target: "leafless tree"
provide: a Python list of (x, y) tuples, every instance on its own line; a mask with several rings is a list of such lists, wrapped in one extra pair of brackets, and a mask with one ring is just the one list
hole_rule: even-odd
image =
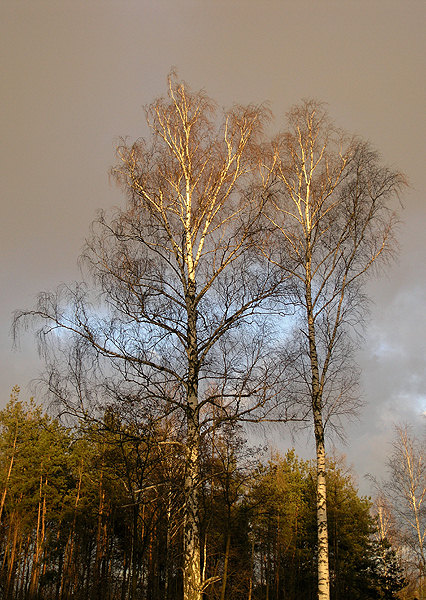
[[(384, 492), (378, 488), (378, 491), (373, 503), (372, 509), (372, 513), (375, 519), (377, 526), (377, 530), (373, 533), (377, 542), (382, 543), (386, 540), (395, 545), (396, 543), (396, 525), (391, 505)], [(376, 480), (372, 479), (373, 483), (377, 486)]]
[(406, 561), (411, 569), (415, 569), (418, 573), (419, 591), (421, 598), (425, 592), (426, 554), (425, 546), (426, 530), (426, 454), (425, 443), (415, 437), (407, 426), (396, 425), (392, 452), (387, 462), (389, 479), (381, 486), (391, 506), (396, 523), (400, 545), (407, 550), (406, 555)]
[[(38, 335), (52, 362), (50, 387), (60, 400), (85, 416), (112, 401), (121, 400), (134, 417), (151, 421), (175, 415), (183, 430), (180, 442), (185, 448), (184, 533), (183, 583), (185, 600), (200, 600), (209, 581), (204, 579), (201, 562), (199, 516), (200, 438), (223, 421), (260, 418), (270, 416), (281, 373), (280, 361), (268, 361), (266, 312), (275, 298), (282, 294), (282, 285), (287, 275), (259, 257), (253, 240), (259, 235), (261, 204), (258, 195), (263, 125), (268, 116), (262, 107), (236, 106), (219, 117), (213, 102), (203, 92), (193, 93), (172, 74), (168, 80), (168, 97), (157, 99), (145, 110), (152, 137), (118, 147), (118, 164), (111, 172), (128, 196), (127, 206), (110, 219), (101, 213), (95, 223), (83, 257), (97, 287), (98, 295), (87, 285), (63, 286), (56, 294), (41, 293), (36, 309), (17, 313), (16, 324), (34, 317), (42, 324)], [(273, 418), (287, 418), (282, 411)]]
[[(271, 237), (263, 252), (293, 280), (297, 323), (295, 344), (293, 348), (293, 381), (295, 394), (308, 399), (313, 420), (317, 461), (318, 597), (322, 600), (329, 600), (328, 537), (326, 503), (326, 468), (324, 434), (327, 423), (340, 414), (353, 409), (357, 399), (356, 386), (356, 368), (351, 360), (352, 346), (351, 334), (362, 321), (365, 304), (364, 282), (377, 264), (382, 263), (395, 252), (394, 229), (397, 220), (391, 204), (405, 183), (403, 175), (381, 165), (378, 154), (365, 142), (345, 134), (335, 128), (322, 105), (314, 101), (305, 101), (288, 113), (289, 130), (276, 139), (271, 168), (263, 167), (271, 182), (272, 173), (275, 180), (265, 212), (271, 226)], [(278, 249), (272, 250), (274, 237), (278, 239)]]

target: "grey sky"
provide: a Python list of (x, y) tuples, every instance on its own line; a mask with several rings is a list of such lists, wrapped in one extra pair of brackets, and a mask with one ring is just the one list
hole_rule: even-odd
[(114, 161), (114, 142), (121, 135), (136, 137), (144, 134), (143, 106), (165, 91), (165, 77), (173, 64), (193, 89), (204, 88), (221, 105), (269, 101), (279, 129), (288, 108), (305, 96), (328, 101), (331, 115), (340, 126), (370, 140), (381, 153), (385, 162), (406, 172), (412, 187), (405, 195), (400, 260), (384, 277), (370, 285), (375, 304), (360, 361), (363, 369), (364, 408), (357, 423), (348, 428), (348, 446), (343, 449), (361, 476), (367, 471), (379, 472), (385, 459), (393, 421), (406, 420), (421, 428), (426, 408), (425, 343), (426, 270), (425, 131), (425, 50), (424, 35), (426, 8), (424, 1), (298, 1), (132, 0), (3, 0), (0, 9), (1, 93), (1, 253), (0, 376), (3, 406), (7, 401), (13, 384), (21, 385), (24, 399), (30, 395), (27, 386), (41, 368), (32, 337), (23, 338), (20, 352), (12, 352), (9, 333), (12, 310), (32, 306), (37, 292), (80, 277), (76, 260), (96, 209), (121, 203), (121, 194), (108, 181), (107, 170)]

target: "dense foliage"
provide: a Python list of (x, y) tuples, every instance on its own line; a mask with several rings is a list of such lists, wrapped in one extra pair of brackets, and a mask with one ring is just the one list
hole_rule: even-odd
[[(125, 424), (110, 410), (98, 426), (66, 428), (32, 402), (20, 402), (16, 388), (7, 407), (0, 414), (0, 592), (3, 599), (172, 600), (182, 598), (182, 447), (173, 436), (173, 422), (151, 429)], [(207, 600), (272, 600), (313, 599), (316, 595), (316, 532), (315, 465), (298, 458), (293, 450), (262, 460), (259, 449), (250, 449), (237, 429), (227, 425), (204, 440), (202, 456), (201, 511), (203, 566), (207, 577), (216, 578), (204, 594)], [(387, 541), (375, 542), (369, 499), (359, 497), (353, 479), (341, 461), (330, 460), (328, 467), (331, 588), (332, 598), (391, 599), (404, 584), (399, 563)]]

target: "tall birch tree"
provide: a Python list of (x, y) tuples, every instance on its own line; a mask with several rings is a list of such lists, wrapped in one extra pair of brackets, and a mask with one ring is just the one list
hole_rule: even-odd
[(317, 469), (318, 581), (318, 599), (329, 600), (329, 573), (326, 493), (326, 468), (325, 429), (331, 418), (352, 410), (356, 401), (356, 370), (351, 360), (351, 334), (362, 321), (365, 300), (364, 283), (376, 265), (385, 261), (395, 249), (393, 234), (396, 221), (392, 203), (405, 181), (403, 175), (381, 165), (378, 154), (365, 142), (355, 137), (350, 137), (335, 128), (321, 104), (313, 101), (305, 101), (288, 112), (288, 131), (275, 139), (273, 168), (275, 181), (265, 213), (272, 227), (272, 236), (277, 238), (279, 246), (273, 254), (267, 249), (271, 260), (293, 279), (295, 307), (299, 322), (297, 327), (292, 377), (296, 396), (308, 398), (312, 417), (316, 447)]
[[(252, 240), (258, 232), (261, 207), (256, 191), (262, 132), (267, 114), (260, 106), (236, 106), (221, 115), (204, 92), (193, 93), (172, 75), (169, 79), (167, 97), (157, 99), (145, 110), (151, 137), (118, 147), (118, 164), (111, 172), (128, 196), (127, 205), (110, 219), (101, 214), (95, 223), (83, 257), (100, 292), (95, 304), (86, 284), (62, 288), (55, 294), (41, 294), (36, 309), (17, 314), (17, 322), (31, 316), (41, 321), (40, 338), (43, 342), (56, 340), (49, 385), (60, 400), (88, 415), (100, 399), (102, 407), (119, 399), (138, 419), (152, 422), (174, 414), (182, 427), (179, 442), (185, 451), (183, 580), (184, 600), (200, 600), (209, 582), (203, 579), (199, 517), (200, 445), (201, 437), (225, 420), (264, 416), (271, 408), (268, 378), (277, 378), (278, 369), (269, 367), (264, 346), (265, 323), (258, 315), (279, 291), (283, 274), (275, 272), (272, 264), (259, 259)], [(93, 385), (86, 385), (88, 373)]]

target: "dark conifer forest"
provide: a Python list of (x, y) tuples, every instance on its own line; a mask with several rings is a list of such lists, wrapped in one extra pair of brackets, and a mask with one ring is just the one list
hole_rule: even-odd
[[(173, 421), (148, 429), (121, 420), (119, 415), (109, 411), (98, 425), (64, 427), (33, 402), (21, 402), (15, 389), (10, 402), (0, 414), (1, 519), (0, 584), (3, 599), (57, 599), (118, 600), (131, 599), (172, 600), (182, 598), (182, 559), (183, 451), (178, 439), (173, 439)], [(204, 594), (205, 599), (316, 599), (316, 530), (315, 463), (299, 459), (292, 449), (283, 455), (249, 447), (237, 427), (226, 426), (203, 441), (200, 491), (203, 548), (202, 568), (213, 581)], [(349, 597), (355, 599), (394, 598), (405, 583), (401, 560), (387, 538), (381, 537), (370, 499), (359, 496), (354, 479), (342, 459), (328, 459), (328, 504), (330, 549), (331, 597), (337, 600)]]

